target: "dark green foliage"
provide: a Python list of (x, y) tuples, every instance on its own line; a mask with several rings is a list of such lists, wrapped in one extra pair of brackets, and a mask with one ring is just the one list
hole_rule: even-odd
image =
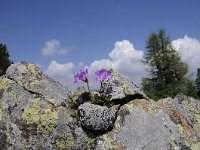
[(95, 94), (92, 94), (91, 98), (91, 102), (94, 104), (96, 104), (104, 106), (108, 106), (109, 107), (113, 105), (114, 104), (110, 101), (111, 97), (112, 96), (105, 95), (107, 96), (104, 96), (98, 93), (93, 93)]
[(168, 97), (168, 96), (173, 97), (178, 93), (182, 93), (188, 95), (189, 90), (188, 86), (190, 85), (190, 80), (187, 78), (185, 76), (188, 70), (188, 66), (184, 63), (182, 62), (180, 57), (178, 53), (173, 48), (171, 44), (170, 37), (166, 36), (165, 31), (164, 29), (160, 29), (159, 32), (150, 34), (150, 35), (146, 44), (147, 51), (145, 54), (145, 59), (143, 62), (149, 66), (148, 70), (147, 70), (150, 74), (150, 78), (143, 78), (142, 83), (143, 89), (146, 94), (151, 98), (157, 100), (161, 98)]
[(72, 95), (68, 96), (68, 104), (69, 106), (72, 110), (71, 116), (74, 118), (77, 118), (79, 115), (77, 109), (77, 107), (75, 101), (74, 96), (70, 96)]
[[(72, 95), (68, 96), (68, 104), (71, 109), (72, 109), (72, 113), (71, 116), (75, 118), (77, 118), (79, 116), (78, 111), (77, 112), (78, 106), (82, 103), (78, 104), (77, 101), (80, 97), (81, 100), (83, 98), (85, 103), (87, 101), (88, 101), (94, 104), (100, 105), (102, 106), (106, 106), (110, 107), (114, 105), (114, 104), (111, 100), (110, 102), (111, 96), (106, 95), (106, 96), (103, 95), (97, 92), (92, 93), (84, 92), (86, 93), (82, 93), (78, 98), (74, 98), (77, 97)], [(86, 96), (82, 97), (83, 95), (87, 95)]]
[(7, 69), (13, 62), (10, 60), (9, 59), (9, 54), (7, 48), (5, 44), (1, 44), (0, 42), (0, 76), (4, 75)]
[(197, 77), (195, 81), (195, 89), (198, 97), (200, 98), (200, 68), (198, 68), (197, 71)]

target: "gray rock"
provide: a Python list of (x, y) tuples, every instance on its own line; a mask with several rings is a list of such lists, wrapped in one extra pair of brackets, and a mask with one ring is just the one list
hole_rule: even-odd
[[(156, 102), (148, 99), (135, 84), (125, 78), (115, 71), (113, 71), (114, 75), (114, 80), (104, 82), (104, 94), (112, 96), (112, 100), (116, 100), (113, 106), (109, 108), (84, 102), (85, 98), (80, 99), (77, 102), (80, 111), (81, 119), (71, 117), (74, 111), (67, 104), (67, 96), (72, 95), (70, 91), (65, 88), (59, 83), (43, 73), (39, 68), (32, 64), (24, 62), (11, 65), (8, 69), (6, 76), (0, 76), (0, 149), (5, 150), (19, 150), (23, 149), (40, 150), (102, 150), (139, 150), (144, 149), (153, 150), (172, 150), (181, 150), (185, 149), (196, 150), (200, 150), (200, 101), (190, 97), (180, 94), (174, 98), (168, 98), (162, 99)], [(79, 93), (75, 94), (77, 99), (84, 92), (82, 88)], [(105, 131), (101, 135), (94, 131)], [(66, 105), (61, 105), (63, 101)], [(85, 130), (86, 127), (90, 130)]]
[[(162, 111), (163, 110), (159, 111), (154, 115), (150, 115), (147, 113), (143, 112), (142, 113), (140, 108), (137, 108), (126, 117), (125, 116), (124, 125), (116, 135), (116, 141), (126, 146), (128, 150), (142, 150), (140, 149), (149, 150), (168, 150), (172, 148), (179, 147), (180, 136), (177, 129), (176, 128), (175, 124), (170, 120), (169, 116)], [(172, 140), (176, 144), (172, 145), (170, 140)]]
[(118, 71), (112, 70), (113, 78), (112, 80), (105, 80), (103, 83), (103, 90), (105, 95), (110, 95), (111, 97), (111, 102), (112, 100), (125, 99), (128, 95), (131, 98), (144, 98), (148, 99), (148, 98), (141, 90), (138, 86), (131, 81), (129, 80), (125, 77), (117, 72)]
[[(64, 107), (59, 103), (67, 100), (67, 96), (70, 92), (60, 84), (49, 77), (36, 68), (35, 72), (29, 68), (30, 66), (35, 68), (35, 65), (22, 62), (14, 65), (9, 68), (7, 72), (8, 78), (6, 76), (0, 77), (0, 137), (0, 149), (5, 149), (10, 150), (17, 149), (30, 149), (35, 150), (42, 149), (46, 150), (47, 149), (51, 150), (64, 149), (74, 150), (77, 149), (89, 149), (87, 141), (88, 137), (80, 127), (76, 119), (71, 117), (71, 111), (68, 106)], [(43, 89), (39, 86), (42, 85), (46, 89)], [(41, 75), (39, 80), (37, 76)], [(33, 75), (31, 71), (33, 71)]]
[(6, 76), (10, 79), (13, 80), (23, 87), (27, 90), (31, 92), (54, 98), (60, 103), (63, 102), (63, 98), (65, 100), (67, 100), (68, 96), (69, 96), (70, 92), (69, 90), (65, 88), (59, 83), (42, 72), (36, 65), (26, 62), (21, 62), (19, 63), (13, 64), (8, 68), (6, 72)]
[(80, 114), (80, 120), (82, 125), (88, 129), (94, 131), (106, 131), (110, 130), (113, 126), (114, 121), (116, 114), (115, 114), (116, 112), (111, 111), (108, 107), (104, 106), (97, 105), (89, 103), (90, 102), (85, 102), (85, 103), (79, 106), (78, 110)]

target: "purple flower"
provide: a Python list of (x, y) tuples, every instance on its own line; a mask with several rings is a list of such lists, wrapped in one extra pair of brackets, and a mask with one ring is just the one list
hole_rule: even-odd
[(87, 68), (83, 68), (85, 69), (81, 69), (74, 77), (75, 81), (75, 83), (79, 83), (81, 81), (88, 82), (88, 80), (86, 76), (88, 73), (88, 69)]
[(96, 81), (100, 81), (101, 82), (105, 80), (111, 80), (112, 78), (112, 72), (108, 70), (104, 69), (100, 69), (102, 70), (97, 70), (95, 73), (96, 77)]

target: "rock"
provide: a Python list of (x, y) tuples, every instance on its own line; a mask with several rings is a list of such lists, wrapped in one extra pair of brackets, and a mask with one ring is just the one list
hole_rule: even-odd
[(141, 90), (138, 86), (131, 81), (127, 79), (116, 71), (114, 70), (112, 70), (113, 78), (112, 80), (105, 80), (103, 83), (103, 90), (105, 95), (110, 95), (111, 97), (111, 101), (114, 100), (122, 99), (126, 100), (126, 97), (129, 96), (129, 98), (133, 99), (134, 98), (143, 98), (148, 99), (148, 98)]
[(109, 108), (105, 106), (95, 105), (85, 101), (85, 97), (80, 95), (85, 92), (82, 90), (75, 94), (75, 98), (83, 98), (76, 101), (80, 111), (80, 119), (71, 117), (74, 111), (69, 106), (69, 97), (73, 93), (50, 77), (46, 75), (37, 67), (33, 64), (25, 62), (14, 64), (9, 67), (5, 76), (0, 77), (0, 149), (5, 150), (12, 150), (29, 149), (36, 150), (40, 149), (45, 150), (131, 150), (161, 150), (200, 150), (200, 101), (182, 94), (178, 94), (175, 98), (169, 98), (162, 99), (156, 102), (148, 99), (135, 84), (125, 78), (115, 71), (113, 71), (114, 75), (114, 80), (104, 82), (104, 94), (112, 96), (113, 106)]
[[(89, 149), (88, 140), (87, 136), (80, 126), (76, 119), (71, 117), (71, 113), (72, 113), (67, 104), (67, 97), (70, 92), (60, 84), (43, 73), (36, 67), (34, 72), (32, 69), (35, 67), (35, 65), (23, 62), (21, 63), (15, 64), (8, 68), (7, 72), (7, 76), (0, 77), (0, 141), (0, 149), (33, 149), (31, 150), (46, 149), (54, 150), (59, 149)], [(60, 102), (65, 102), (66, 106), (67, 107), (63, 107)], [(29, 66), (34, 67), (30, 70)]]
[[(181, 103), (173, 104), (177, 102), (177, 97), (173, 99), (169, 98), (164, 99), (157, 102), (156, 103), (145, 99), (135, 99), (120, 107), (113, 129), (109, 132), (103, 135), (98, 139), (97, 144), (97, 149), (100, 150), (114, 149), (139, 150), (143, 149), (146, 150), (169, 150), (174, 149), (180, 150), (185, 149), (198, 150), (200, 147), (200, 135), (199, 137), (200, 129), (199, 117), (200, 111), (200, 101), (193, 99), (193, 98), (182, 95), (183, 99), (182, 98)], [(190, 125), (189, 119), (193, 120), (193, 124)], [(181, 108), (186, 108), (187, 110), (179, 109)]]
[(120, 107), (116, 121), (112, 131), (102, 136), (100, 140), (102, 144), (105, 149), (112, 149), (141, 150), (141, 149), (148, 150), (155, 150), (159, 149), (168, 150), (172, 148), (176, 149), (179, 147), (180, 135), (177, 129), (175, 124), (170, 119), (169, 115), (162, 110), (156, 109), (155, 104), (145, 99), (136, 99)]
[(110, 110), (108, 107), (104, 106), (97, 105), (89, 103), (90, 102), (85, 102), (85, 103), (79, 106), (78, 111), (79, 111), (81, 124), (86, 128), (93, 131), (109, 131), (113, 126), (117, 110), (115, 111)]
[(178, 94), (174, 99), (170, 98), (166, 98), (158, 101), (157, 103), (157, 107), (160, 109), (164, 110), (169, 115), (171, 119), (175, 124), (179, 132), (181, 137), (181, 141), (180, 142), (182, 147), (189, 147), (189, 149), (200, 149), (200, 105), (200, 101), (195, 99), (191, 97), (186, 96), (182, 94)]
[(45, 74), (35, 65), (30, 63), (25, 62), (21, 62), (19, 63), (13, 64), (8, 68), (6, 72), (6, 76), (10, 79), (16, 82), (27, 90), (31, 92), (39, 94), (45, 96), (51, 97), (57, 99), (58, 102), (61, 103), (63, 98), (65, 101), (70, 93), (70, 91), (69, 90), (65, 88), (59, 83)]
[(74, 93), (73, 91), (72, 97), (74, 100), (74, 102), (77, 108), (86, 101), (90, 99), (89, 96), (91, 95), (87, 92), (86, 91), (84, 87), (78, 87), (75, 91)]
[(8, 144), (6, 132), (6, 123), (5, 122), (0, 120), (0, 142), (1, 140), (0, 145), (0, 149), (6, 149), (7, 144)]

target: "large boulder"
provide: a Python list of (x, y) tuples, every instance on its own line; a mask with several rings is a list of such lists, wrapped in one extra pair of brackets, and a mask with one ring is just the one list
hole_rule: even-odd
[[(51, 150), (58, 149), (89, 149), (87, 142), (87, 136), (81, 127), (77, 122), (77, 120), (71, 117), (72, 112), (67, 104), (68, 98), (70, 91), (54, 80), (46, 75), (35, 65), (30, 63), (23, 62), (12, 65), (8, 68), (6, 76), (0, 77), (0, 141), (1, 139), (0, 149), (11, 149), (15, 150), (24, 149), (34, 149), (32, 150), (45, 149)], [(67, 105), (62, 105), (63, 102)]]
[(67, 99), (68, 96), (70, 92), (67, 88), (64, 87), (59, 83), (45, 74), (35, 65), (31, 63), (24, 62), (20, 62), (20, 63), (13, 64), (7, 69), (6, 74), (7, 78), (8, 78), (14, 81), (24, 88), (27, 91), (39, 94), (43, 96), (51, 97), (57, 99), (58, 102), (62, 102), (63, 99)]
[(120, 107), (113, 129), (109, 132), (103, 135), (97, 142), (97, 146), (98, 150), (103, 150), (112, 149), (116, 150), (120, 149), (133, 150), (171, 150), (200, 150), (200, 116), (200, 101), (180, 94), (173, 99), (171, 98), (162, 99), (155, 103), (155, 102), (144, 99), (135, 99)]
[[(113, 71), (114, 77), (112, 81), (104, 81), (103, 87), (105, 96), (111, 96), (113, 107), (101, 106), (87, 102), (88, 95), (82, 95), (85, 91), (80, 89), (79, 92), (73, 94), (72, 92), (44, 73), (35, 65), (27, 62), (23, 62), (14, 64), (9, 67), (5, 76), (0, 77), (0, 149), (5, 150), (13, 150), (29, 149), (36, 150), (40, 149), (45, 150), (118, 150), (173, 150), (200, 150), (200, 101), (182, 94), (178, 94), (174, 99), (169, 97), (155, 102), (151, 100), (133, 83), (117, 72)], [(75, 110), (70, 107), (71, 96), (74, 95), (75, 104), (79, 111), (79, 114), (74, 115)]]

